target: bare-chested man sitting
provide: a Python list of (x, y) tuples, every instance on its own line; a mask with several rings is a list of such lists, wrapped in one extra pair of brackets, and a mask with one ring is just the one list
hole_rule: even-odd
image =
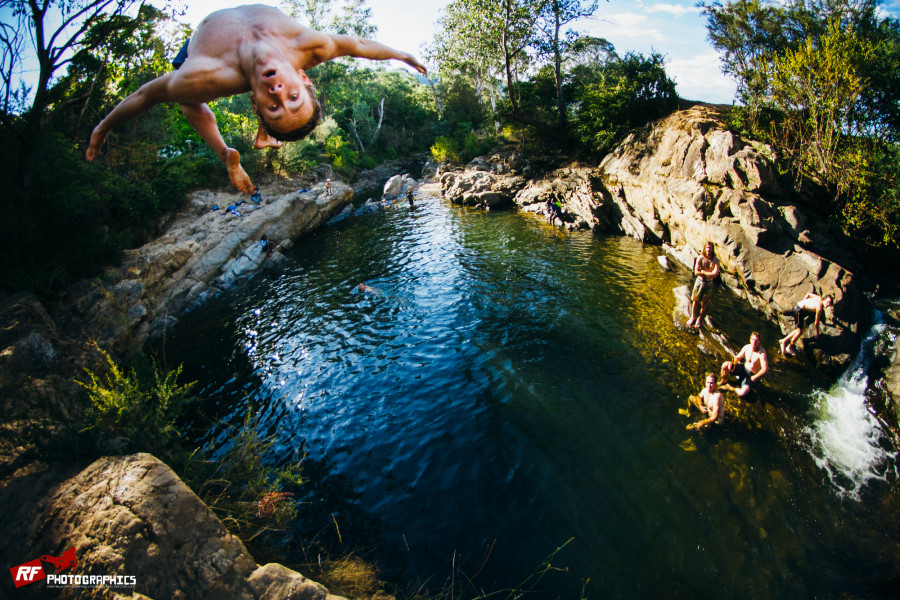
[[(750, 340), (730, 362), (726, 362), (722, 364), (720, 388), (734, 392), (740, 397), (745, 397), (750, 393), (752, 384), (759, 380), (768, 370), (767, 353), (760, 343), (759, 333), (754, 332), (750, 335)], [(736, 388), (727, 383), (732, 374), (737, 378), (738, 387)]]
[(130, 120), (160, 103), (178, 102), (191, 125), (224, 162), (233, 186), (249, 195), (255, 187), (241, 165), (239, 152), (225, 145), (214, 116), (206, 102), (249, 91), (252, 105), (260, 120), (254, 147), (279, 147), (282, 141), (295, 141), (308, 135), (316, 125), (323, 109), (314, 96), (314, 89), (304, 70), (343, 55), (380, 60), (396, 59), (405, 62), (423, 74), (427, 70), (410, 54), (395, 50), (377, 42), (349, 36), (326, 34), (302, 26), (276, 8), (263, 5), (248, 5), (214, 12), (200, 23), (186, 48), (186, 56), (176, 69), (143, 85), (119, 104), (93, 130), (86, 157), (90, 161), (97, 157), (108, 133), (113, 127)]
[(717, 389), (716, 376), (712, 373), (707, 373), (705, 379), (705, 387), (695, 396), (693, 395), (689, 397), (690, 404), (694, 405), (703, 413), (708, 416), (706, 418), (688, 425), (686, 429), (700, 429), (711, 424), (716, 423), (721, 424), (724, 420), (725, 409), (722, 394)]

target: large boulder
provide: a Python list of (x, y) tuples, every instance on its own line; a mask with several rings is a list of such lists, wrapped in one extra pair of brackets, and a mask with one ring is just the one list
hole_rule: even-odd
[[(77, 564), (60, 574), (85, 575), (118, 575), (134, 577), (134, 587), (93, 588), (90, 597), (114, 597), (113, 592), (131, 597), (131, 591), (150, 599), (269, 600), (338, 600), (323, 587), (280, 565), (258, 566), (239, 539), (231, 535), (200, 499), (163, 463), (151, 455), (143, 454), (102, 458), (44, 490), (40, 499), (6, 512), (3, 518), (8, 534), (15, 534), (15, 546), (23, 562), (41, 556), (59, 557), (73, 548)], [(83, 587), (61, 587), (53, 597), (61, 599), (83, 597)], [(0, 491), (0, 500), (9, 508), (10, 496), (22, 482), (15, 482)], [(54, 574), (54, 567), (44, 565), (50, 574)], [(47, 587), (45, 581), (31, 585)]]
[[(447, 171), (440, 178), (442, 194), (453, 203), (489, 209), (495, 209), (511, 207), (518, 192), (524, 188), (527, 181), (507, 164), (505, 159), (498, 154), (488, 159), (478, 158), (469, 163), (463, 171)], [(514, 161), (518, 165), (521, 159)]]

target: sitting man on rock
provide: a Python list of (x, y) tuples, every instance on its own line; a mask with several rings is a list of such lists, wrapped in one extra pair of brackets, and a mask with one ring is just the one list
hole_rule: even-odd
[(705, 387), (700, 391), (698, 395), (690, 395), (689, 400), (690, 404), (697, 407), (707, 418), (688, 425), (686, 429), (700, 429), (714, 423), (719, 424), (724, 423), (724, 400), (721, 393), (717, 389), (716, 376), (712, 373), (707, 373), (705, 377)]
[[(721, 369), (720, 384), (721, 389), (733, 391), (741, 398), (746, 398), (751, 391), (752, 385), (762, 377), (768, 371), (768, 364), (766, 350), (762, 347), (758, 332), (752, 332), (749, 343), (742, 348), (740, 352), (733, 357), (731, 361), (724, 362)], [(738, 388), (728, 383), (731, 376), (737, 377)]]
[(809, 319), (813, 319), (816, 337), (820, 332), (820, 324), (824, 319), (824, 310), (833, 305), (833, 297), (829, 295), (823, 298), (813, 293), (807, 293), (793, 308), (789, 314), (793, 319), (795, 328), (779, 341), (781, 351), (784, 356), (796, 356), (794, 349), (795, 344), (801, 336), (803, 331), (808, 324)]
[(225, 144), (213, 113), (206, 103), (218, 98), (248, 92), (259, 121), (255, 148), (280, 147), (283, 141), (296, 141), (309, 135), (323, 114), (311, 82), (303, 70), (344, 55), (378, 60), (399, 59), (424, 74), (427, 70), (410, 54), (395, 50), (380, 43), (355, 37), (322, 33), (302, 26), (276, 8), (263, 5), (251, 5), (215, 11), (203, 20), (173, 63), (176, 69), (145, 84), (115, 107), (93, 130), (86, 156), (89, 161), (95, 160), (111, 128), (135, 118), (159, 103), (177, 102), (191, 125), (226, 165), (231, 182), (240, 191), (251, 195), (255, 187), (241, 165), (239, 153)]

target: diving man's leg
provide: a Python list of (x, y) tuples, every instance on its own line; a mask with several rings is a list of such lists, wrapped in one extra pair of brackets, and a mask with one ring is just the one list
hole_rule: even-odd
[(180, 104), (182, 111), (189, 123), (224, 163), (227, 169), (229, 177), (235, 188), (244, 193), (251, 194), (254, 187), (251, 180), (240, 164), (240, 155), (235, 149), (227, 147), (217, 126), (215, 117), (208, 105), (204, 104)]

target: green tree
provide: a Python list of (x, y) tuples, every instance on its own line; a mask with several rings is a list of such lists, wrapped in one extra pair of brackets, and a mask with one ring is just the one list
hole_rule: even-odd
[(579, 38), (578, 34), (573, 30), (563, 31), (563, 28), (578, 19), (592, 16), (598, 6), (597, 0), (547, 0), (544, 6), (537, 23), (540, 34), (534, 44), (540, 53), (551, 58), (555, 80), (557, 123), (560, 131), (564, 136), (568, 130), (566, 103), (563, 89), (564, 83), (563, 64), (564, 56), (568, 54)]
[(678, 105), (674, 82), (667, 76), (663, 65), (664, 59), (662, 55), (654, 53), (647, 57), (640, 54), (630, 53), (620, 60), (612, 60), (597, 69), (592, 82), (578, 88), (575, 100), (578, 106), (574, 118), (574, 130), (580, 141), (585, 147), (598, 152), (607, 152), (624, 137), (627, 131), (670, 113)]
[[(453, 0), (447, 7), (441, 20), (442, 30), (436, 37), (432, 53), (437, 60), (447, 62), (447, 67), (441, 67), (441, 72), (467, 70), (474, 75), (477, 90), (481, 81), (489, 81), (498, 73), (502, 73), (505, 79), (507, 99), (509, 105), (508, 118), (544, 129), (548, 129), (547, 125), (532, 118), (520, 110), (521, 91), (519, 87), (520, 74), (525, 72), (530, 61), (527, 49), (534, 43), (537, 33), (536, 23), (547, 0)], [(489, 85), (487, 90), (493, 94), (493, 87)]]
[(803, 176), (807, 176), (836, 193), (845, 193), (853, 180), (847, 172), (849, 166), (847, 156), (841, 153), (842, 143), (847, 133), (859, 130), (854, 116), (860, 114), (855, 109), (867, 84), (860, 67), (872, 61), (875, 49), (874, 45), (858, 37), (852, 27), (844, 30), (837, 21), (833, 21), (829, 30), (818, 39), (809, 38), (797, 48), (773, 57), (771, 64), (762, 71), (771, 82), (773, 104), (785, 114), (775, 131), (780, 148), (787, 151), (793, 163)]
[[(50, 87), (58, 71), (80, 53), (88, 52), (104, 45), (116, 32), (134, 26), (134, 19), (125, 16), (137, 5), (139, 0), (0, 0), (0, 11), (8, 12), (13, 18), (1, 27), (3, 54), (0, 96), (5, 102), (0, 118), (5, 126), (14, 133), (19, 145), (18, 170), (21, 180), (20, 201), (27, 202), (31, 193), (32, 170), (39, 144), (40, 136), (50, 101), (49, 94)], [(31, 94), (31, 102), (21, 118), (8, 110), (22, 107), (26, 101), (23, 84), (16, 75), (26, 54), (26, 47), (22, 40), (29, 40), (32, 46), (28, 49), (37, 61), (38, 72)]]

